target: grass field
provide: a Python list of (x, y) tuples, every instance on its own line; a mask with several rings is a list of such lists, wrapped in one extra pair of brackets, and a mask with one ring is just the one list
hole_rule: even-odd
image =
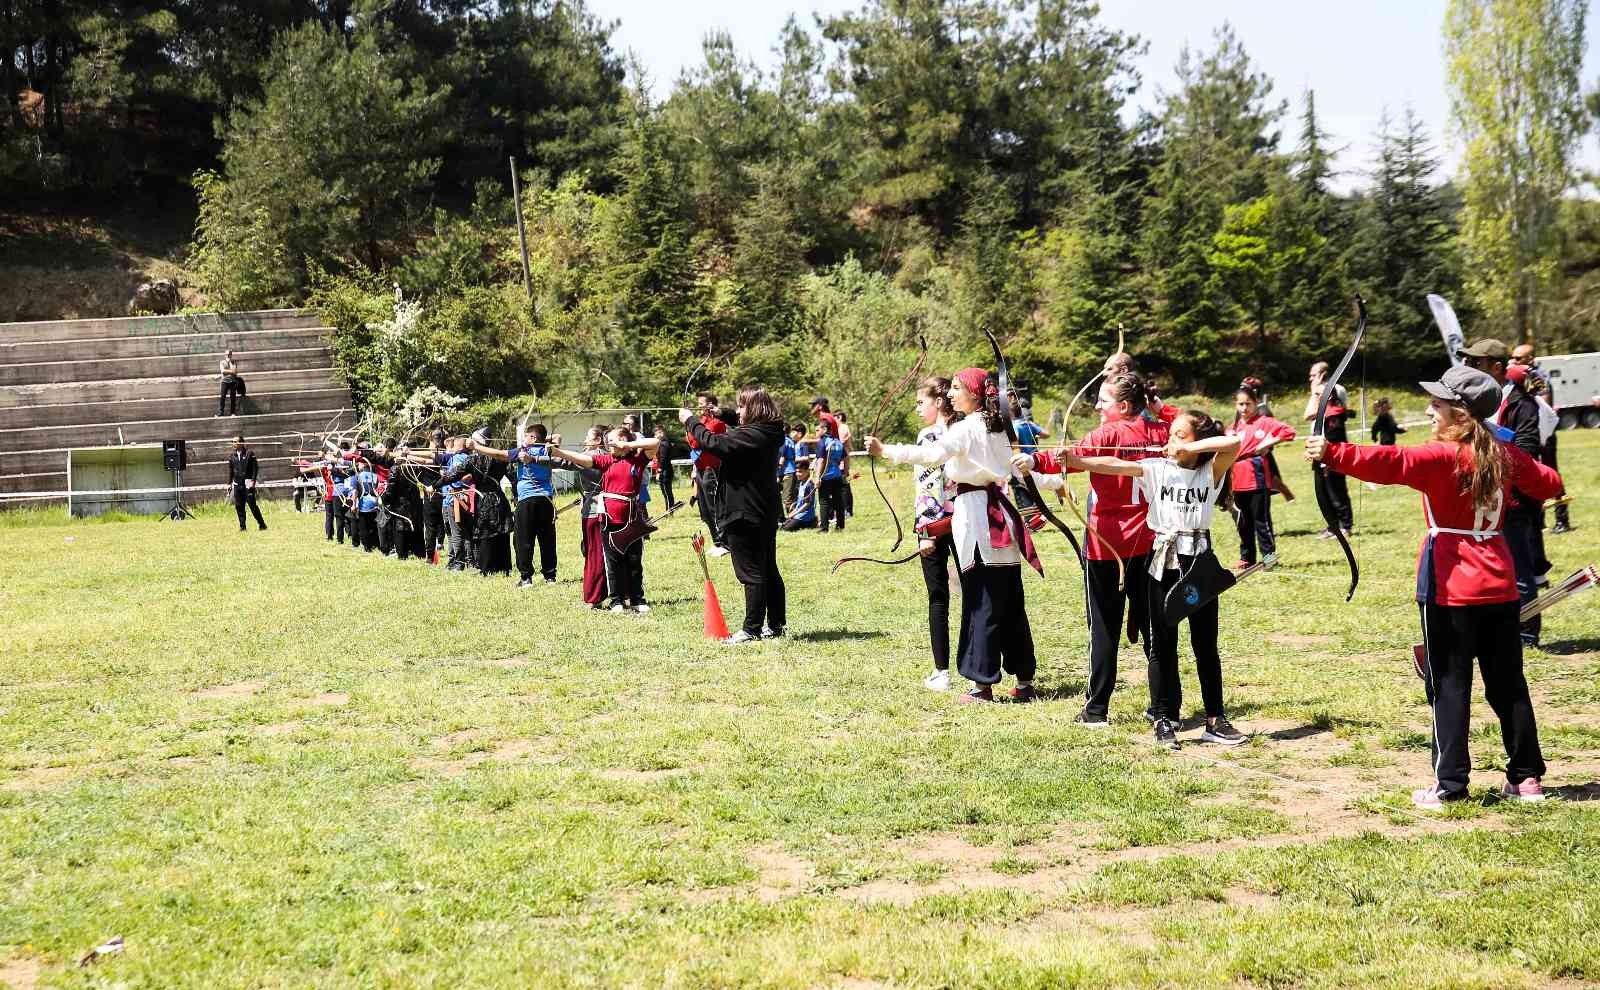
[[(230, 513), (208, 508), (197, 522), (77, 524), (34, 513), (7, 520), (0, 590), (0, 979), (13, 986), (1178, 987), (1538, 987), (1600, 984), (1600, 801), (1600, 695), (1600, 598), (1581, 598), (1547, 615), (1546, 649), (1527, 656), (1555, 801), (1515, 808), (1489, 799), (1504, 766), (1496, 727), (1480, 697), (1474, 711), (1475, 799), (1426, 821), (1410, 813), (1408, 790), (1426, 783), (1428, 715), (1408, 658), (1418, 622), (1410, 599), (1421, 512), (1412, 493), (1355, 486), (1361, 587), (1350, 605), (1338, 546), (1309, 538), (1320, 526), (1303, 461), (1281, 457), (1301, 500), (1275, 505), (1285, 565), (1224, 599), (1222, 642), (1230, 712), (1254, 740), (1233, 752), (1197, 743), (1192, 721), (1181, 753), (1158, 752), (1146, 735), (1143, 658), (1127, 645), (1109, 733), (1073, 727), (1086, 675), (1081, 579), (1058, 536), (1043, 537), (1047, 579), (1025, 579), (1041, 662), (1040, 705), (963, 706), (919, 686), (929, 662), (919, 569), (827, 568), (845, 548), (887, 551), (892, 527), (865, 477), (847, 535), (787, 534), (779, 546), (790, 594), (790, 638), (735, 650), (704, 641), (689, 514), (674, 517), (645, 553), (653, 615), (615, 617), (579, 607), (575, 520), (563, 516), (560, 584), (530, 589), (361, 554), (322, 542), (320, 518), (272, 507), (268, 533), (237, 534)], [(1600, 557), (1600, 513), (1578, 500), (1575, 532), (1549, 540), (1558, 577)], [(1600, 485), (1600, 433), (1563, 435), (1569, 489), (1584, 495)], [(732, 619), (740, 594), (725, 560), (712, 572)], [(127, 949), (82, 969), (79, 956), (119, 934)], [(910, 487), (904, 474), (888, 485), (902, 505)]]

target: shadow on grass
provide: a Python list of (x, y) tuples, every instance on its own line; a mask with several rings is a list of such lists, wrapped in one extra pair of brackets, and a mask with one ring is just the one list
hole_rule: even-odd
[(847, 640), (866, 640), (886, 637), (887, 633), (880, 630), (855, 630), (840, 628), (817, 630), (796, 634), (790, 638), (798, 641), (813, 642), (831, 642)]
[(1074, 697), (1085, 698), (1087, 691), (1087, 682), (1080, 679), (1043, 686), (1036, 685), (1036, 696), (1039, 701), (1059, 701)]
[(1600, 801), (1600, 782), (1591, 782), (1586, 784), (1566, 785), (1550, 788), (1545, 793), (1553, 799), (1572, 802), (1585, 802)]
[(1600, 637), (1589, 637), (1585, 638), (1544, 644), (1539, 648), (1547, 654), (1567, 656), (1600, 650)]
[(1310, 723), (1304, 725), (1275, 731), (1265, 734), (1265, 738), (1281, 741), (1292, 741), (1311, 737), (1332, 731), (1332, 726), (1328, 724)]

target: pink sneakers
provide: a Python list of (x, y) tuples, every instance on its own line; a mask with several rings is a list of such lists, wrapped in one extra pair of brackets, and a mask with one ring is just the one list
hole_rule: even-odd
[(1514, 784), (1507, 780), (1502, 789), (1502, 796), (1505, 800), (1528, 802), (1543, 801), (1545, 798), (1539, 778), (1527, 778), (1519, 783)]

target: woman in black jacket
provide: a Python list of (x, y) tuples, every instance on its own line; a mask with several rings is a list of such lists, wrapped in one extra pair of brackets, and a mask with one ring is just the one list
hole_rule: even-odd
[(776, 534), (783, 515), (777, 474), (785, 426), (776, 404), (764, 388), (754, 386), (741, 389), (737, 400), (738, 426), (723, 434), (711, 433), (689, 409), (679, 409), (679, 417), (700, 449), (721, 457), (721, 518), (726, 546), (731, 552), (734, 571), (744, 588), (746, 609), (743, 627), (723, 642), (736, 644), (783, 635), (786, 622), (786, 592), (776, 559)]

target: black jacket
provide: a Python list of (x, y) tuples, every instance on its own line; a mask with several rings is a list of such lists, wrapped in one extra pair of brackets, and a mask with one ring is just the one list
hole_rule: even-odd
[[(1506, 396), (1506, 403), (1499, 417), (1499, 424), (1513, 433), (1512, 443), (1537, 461), (1540, 457), (1543, 446), (1540, 439), (1540, 433), (1538, 400), (1520, 387), (1513, 387)], [(1511, 511), (1519, 515), (1528, 516), (1536, 514), (1541, 510), (1542, 503), (1536, 499), (1530, 499), (1518, 491), (1514, 495)]]
[(229, 476), (231, 484), (241, 484), (247, 480), (254, 480), (258, 478), (259, 467), (257, 457), (253, 451), (247, 449), (243, 451), (234, 451), (229, 457)]
[(720, 470), (721, 519), (724, 524), (739, 523), (775, 529), (783, 518), (778, 477), (778, 468), (785, 431), (781, 422), (758, 423), (738, 426), (723, 434), (714, 434), (697, 420), (689, 420), (688, 429), (700, 449), (716, 454), (723, 460)]

